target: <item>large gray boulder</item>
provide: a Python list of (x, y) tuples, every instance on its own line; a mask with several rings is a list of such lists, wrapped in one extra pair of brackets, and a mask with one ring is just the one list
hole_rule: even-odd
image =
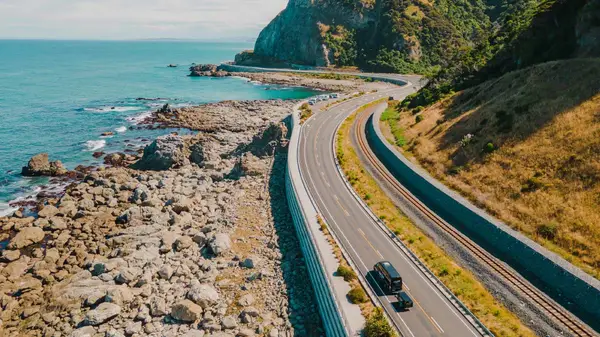
[(222, 233), (218, 233), (220, 234), (216, 234), (209, 244), (209, 246), (214, 254), (218, 256), (230, 251), (231, 247), (231, 241), (229, 235)]
[(189, 158), (191, 162), (196, 164), (201, 167), (204, 166), (205, 160), (204, 148), (200, 142), (199, 142), (192, 144), (190, 147), (190, 156)]
[(36, 155), (31, 158), (26, 166), (22, 168), (22, 176), (58, 176), (66, 174), (68, 172), (61, 162), (62, 161), (58, 161), (50, 162), (49, 160), (48, 153), (41, 153)]
[(88, 312), (85, 317), (85, 321), (86, 325), (91, 325), (95, 326), (104, 323), (120, 314), (122, 308), (118, 305), (111, 303), (105, 302), (100, 304), (97, 308)]
[(132, 165), (132, 168), (140, 170), (144, 170), (161, 171), (170, 169), (172, 167), (184, 165), (189, 162), (184, 153), (185, 144), (182, 137), (174, 135), (165, 135), (158, 138), (144, 149), (143, 157), (139, 161)]
[(187, 298), (197, 304), (204, 308), (210, 307), (216, 304), (219, 300), (220, 296), (216, 289), (212, 286), (208, 284), (196, 284), (189, 290), (187, 294)]

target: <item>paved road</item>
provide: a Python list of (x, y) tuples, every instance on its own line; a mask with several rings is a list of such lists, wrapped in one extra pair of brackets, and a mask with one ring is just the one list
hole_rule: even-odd
[[(299, 70), (287, 68), (270, 68), (236, 65), (232, 65), (237, 68), (249, 72), (279, 72), (290, 73), (294, 72), (299, 73), (315, 73), (328, 74), (330, 73), (344, 75), (350, 75), (364, 77), (387, 79), (393, 81), (410, 82), (417, 86), (423, 77), (419, 75), (406, 75), (396, 74), (376, 73), (354, 72), (339, 71), (314, 69), (312, 70)], [(221, 65), (227, 65), (226, 63)]]
[(408, 311), (401, 311), (394, 305), (395, 299), (390, 296), (379, 296), (385, 309), (393, 319), (395, 324), (405, 337), (440, 336), (454, 336), (459, 337), (480, 336), (477, 332), (446, 299), (442, 297), (429, 281), (407, 258), (367, 214), (347, 188), (335, 165), (333, 143), (336, 129), (341, 122), (357, 108), (381, 97), (394, 96), (399, 99), (415, 91), (414, 87), (410, 85), (403, 88), (384, 91), (354, 99), (317, 114), (304, 124), (301, 132), (299, 154), (300, 171), (309, 191), (322, 215), (348, 252), (363, 276), (369, 281), (374, 292), (381, 294), (370, 273), (374, 264), (382, 260), (389, 260), (400, 272), (404, 280), (405, 289), (414, 300), (415, 306)]

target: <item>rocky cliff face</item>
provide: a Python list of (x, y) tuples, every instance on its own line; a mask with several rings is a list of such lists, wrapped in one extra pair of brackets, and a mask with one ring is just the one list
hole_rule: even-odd
[(334, 63), (333, 55), (325, 42), (325, 30), (332, 25), (343, 25), (352, 29), (362, 29), (366, 28), (375, 21), (374, 6), (362, 2), (358, 0), (352, 0), (344, 2), (327, 0), (290, 0), (287, 7), (261, 32), (255, 46), (255, 55), (292, 63), (323, 66), (327, 66)]

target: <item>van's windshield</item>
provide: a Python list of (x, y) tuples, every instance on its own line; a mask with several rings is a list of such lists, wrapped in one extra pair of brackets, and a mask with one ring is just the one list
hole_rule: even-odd
[(392, 289), (395, 290), (401, 290), (402, 288), (402, 282), (401, 280), (397, 280), (392, 282)]

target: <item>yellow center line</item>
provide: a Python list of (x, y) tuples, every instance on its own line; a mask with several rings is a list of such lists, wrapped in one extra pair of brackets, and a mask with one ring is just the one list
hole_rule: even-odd
[(374, 247), (371, 243), (367, 238), (365, 234), (362, 230), (363, 229), (358, 228), (359, 231), (365, 240), (372, 249), (379, 255), (381, 259), (383, 259), (383, 255), (376, 249)]
[(433, 319), (424, 309), (420, 304), (410, 292), (407, 287), (404, 288), (406, 288), (405, 292), (410, 296), (415, 304), (417, 304), (417, 305), (427, 318), (430, 322), (436, 329), (441, 334), (445, 333), (444, 332), (438, 324)]
[(349, 216), (349, 212), (344, 208), (340, 202), (338, 197), (336, 196), (338, 195), (334, 195), (334, 198), (340, 207), (344, 212), (346, 216)]

